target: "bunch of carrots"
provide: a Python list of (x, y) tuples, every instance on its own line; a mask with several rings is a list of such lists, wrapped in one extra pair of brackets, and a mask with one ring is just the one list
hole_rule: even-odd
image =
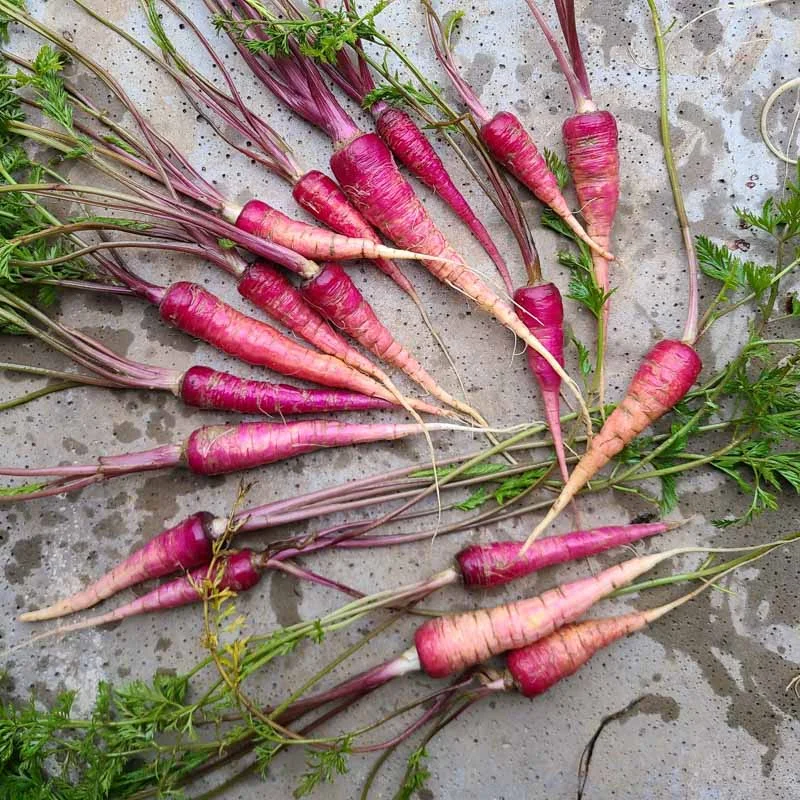
[[(453, 38), (460, 19), (422, 0), (421, 11), (441, 75), (427, 76), (377, 26), (384, 2), (363, 14), (351, 0), (305, 8), (289, 0), (199, 0), (190, 8), (173, 0), (139, 0), (141, 31), (135, 35), (85, 0), (70, 0), (106, 35), (156, 68), (220, 142), (287, 184), (290, 197), (314, 222), (285, 213), (264, 193), (237, 200), (143, 111), (112, 71), (15, 0), (0, 0), (4, 67), (0, 82), (0, 235), (0, 334), (30, 337), (75, 366), (56, 370), (4, 359), (0, 369), (57, 381), (2, 405), (8, 409), (78, 386), (171, 393), (186, 406), (255, 418), (200, 426), (184, 439), (139, 452), (96, 456), (84, 464), (0, 467), (15, 483), (0, 491), (0, 504), (39, 502), (136, 473), (184, 467), (199, 477), (257, 470), (318, 450), (424, 436), (429, 461), (251, 507), (239, 503), (228, 517), (200, 510), (161, 532), (78, 592), (58, 597), (58, 584), (19, 620), (34, 624), (83, 612), (135, 587), (136, 599), (22, 638), (7, 653), (83, 629), (187, 605), (202, 606), (204, 660), (180, 681), (138, 685), (136, 702), (107, 688), (87, 727), (71, 731), (69, 710), (50, 719), (53, 749), (0, 759), (12, 789), (32, 786), (71, 798), (93, 784), (97, 797), (162, 797), (240, 764), (234, 779), (298, 743), (312, 753), (299, 795), (334, 777), (350, 753), (383, 752), (361, 795), (366, 798), (379, 767), (397, 746), (428, 726), (398, 796), (409, 797), (425, 780), (419, 763), (424, 744), (476, 701), (506, 690), (534, 698), (574, 672), (604, 647), (655, 622), (739, 568), (795, 541), (797, 533), (717, 559), (724, 548), (681, 547), (632, 558), (525, 599), (450, 615), (419, 604), (447, 585), (483, 590), (511, 584), (550, 566), (584, 559), (670, 532), (680, 524), (654, 519), (619, 526), (584, 521), (580, 493), (606, 486), (600, 472), (690, 394), (703, 368), (696, 344), (713, 317), (699, 315), (699, 266), (669, 141), (664, 33), (653, 5), (662, 94), (662, 135), (668, 172), (687, 254), (688, 317), (680, 338), (663, 339), (645, 353), (620, 399), (606, 404), (604, 363), (614, 282), (614, 222), (621, 189), (617, 121), (593, 97), (572, 0), (554, 0), (556, 31), (546, 4), (527, 0), (532, 23), (552, 50), (576, 110), (562, 125), (565, 164), (535, 141), (535, 132), (509, 109), (487, 108), (463, 76)], [(541, 395), (543, 423), (505, 428), (471, 401), (410, 269), (419, 266), (481, 310), (526, 346), (528, 367)], [(450, 567), (409, 585), (372, 593), (309, 568), (309, 556), (397, 547), (466, 529), (441, 523), (442, 512), (480, 507), (489, 481), (499, 482), (498, 507), (542, 488), (556, 493), (535, 507), (546, 510), (525, 539), (467, 546)], [(53, 313), (54, 298), (84, 293), (155, 305), (160, 321), (267, 374), (247, 378), (198, 363), (181, 370), (135, 361)], [(547, 223), (579, 246), (596, 324), (594, 379), (582, 388), (566, 369), (565, 303), (555, 282), (547, 279), (523, 201), (529, 194), (541, 204)], [(318, 585), (349, 599), (330, 613), (262, 635), (243, 635), (234, 597), (256, 586), (268, 571)], [(251, 679), (307, 639), (318, 640), (381, 609), (391, 616), (279, 704), (256, 699)], [(312, 732), (388, 682), (417, 671), (451, 682), (366, 728), (338, 736), (312, 737)], [(514, 271), (431, 142), (430, 129), (440, 132), (486, 194), (518, 247), (526, 280), (516, 285)], [(330, 138), (330, 174), (304, 166), (297, 149), (249, 99), (243, 73), (286, 108)], [(391, 281), (411, 304), (455, 373), (447, 382), (435, 375), (376, 311)], [(411, 646), (395, 657), (312, 694), (333, 669), (398, 618), (430, 617), (416, 626)], [(656, 608), (603, 618), (581, 619), (610, 595), (693, 581), (690, 591)], [(493, 265), (470, 263), (446, 237), (407, 174), (435, 193), (458, 217)], [(128, 254), (185, 256), (198, 279), (157, 284), (129, 266)], [(240, 548), (236, 537), (339, 515), (328, 527)], [(464, 456), (439, 458), (432, 434), (488, 437), (489, 447)], [(218, 297), (201, 271), (208, 264), (230, 278), (247, 306), (244, 311)], [(699, 552), (707, 557), (697, 569), (634, 583), (663, 562)], [(366, 734), (419, 707), (421, 713), (387, 740), (364, 743)], [(379, 533), (385, 525), (435, 514), (438, 523), (429, 531)], [(25, 752), (25, 721), (4, 708), (11, 725), (9, 752)], [(539, 538), (569, 506), (573, 532)], [(377, 266), (359, 286), (346, 269), (355, 260)], [(376, 129), (363, 130), (342, 95), (369, 112)], [(206, 32), (210, 21), (232, 45), (235, 63)], [(642, 463), (652, 462), (683, 434), (664, 435)], [(775, 305), (780, 280), (797, 259), (762, 284)], [(461, 107), (447, 102), (435, 82), (444, 76), (453, 85)], [(450, 491), (477, 485), (471, 499), (444, 505)], [(190, 678), (210, 673), (198, 700), (187, 695)], [(519, 465), (516, 457), (542, 447), (548, 459)], [(703, 390), (711, 405), (725, 385), (713, 378)], [(332, 418), (338, 413), (379, 414), (379, 420)], [(575, 188), (576, 211), (565, 194), (566, 174)], [(417, 85), (387, 66), (392, 55)], [(376, 517), (348, 516), (360, 509), (378, 509)], [(735, 448), (747, 439), (735, 422)], [(192, 40), (191, 58), (176, 40)], [(46, 759), (66, 765), (55, 775)]]

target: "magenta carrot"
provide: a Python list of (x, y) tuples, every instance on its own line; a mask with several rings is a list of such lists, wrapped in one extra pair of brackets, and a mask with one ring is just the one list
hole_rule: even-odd
[[(513, 294), (520, 318), (560, 365), (564, 365), (563, 304), (558, 288), (552, 283), (540, 283), (532, 286), (521, 287)], [(553, 438), (553, 444), (562, 478), (566, 482), (569, 478), (560, 419), (560, 395), (561, 379), (541, 354), (529, 348), (527, 352), (528, 363), (540, 388), (545, 411), (545, 420)]]
[(458, 289), (547, 360), (579, 403), (586, 419), (588, 414), (578, 387), (517, 316), (512, 304), (499, 296), (487, 283), (477, 276), (449, 244), (398, 169), (387, 147), (376, 134), (362, 133), (324, 83), (315, 63), (295, 52), (291, 59), (250, 52), (247, 43), (264, 37), (254, 24), (240, 29), (236, 26), (246, 19), (257, 20), (270, 17), (260, 6), (258, 12), (247, 3), (236, 4), (230, 0), (206, 0), (207, 6), (225, 20), (225, 28), (256, 76), (282, 102), (306, 120), (322, 129), (333, 140), (335, 152), (330, 162), (335, 177), (350, 200), (366, 219), (398, 246), (447, 260), (422, 262), (437, 279)]
[(448, 34), (428, 2), (424, 2), (430, 36), (438, 58), (456, 90), (462, 98), (479, 125), (479, 136), (494, 157), (542, 202), (553, 210), (582, 241), (605, 258), (613, 259), (612, 255), (586, 232), (570, 209), (559, 187), (558, 182), (533, 140), (519, 119), (512, 112), (502, 111), (492, 117), (460, 74), (449, 45)]
[(538, 696), (563, 679), (573, 674), (597, 653), (620, 639), (643, 629), (692, 598), (707, 587), (702, 587), (674, 601), (648, 611), (637, 611), (615, 617), (595, 619), (570, 624), (560, 628), (550, 635), (526, 647), (512, 651), (507, 656), (508, 673), (514, 688), (526, 697)]
[(677, 525), (673, 523), (658, 522), (650, 523), (600, 527), (595, 529), (575, 531), (538, 540), (522, 555), (523, 542), (511, 541), (494, 542), (487, 545), (471, 545), (459, 552), (456, 558), (465, 585), (469, 587), (496, 587), (517, 579), (549, 566), (590, 556), (674, 529)]
[(597, 575), (581, 579), (547, 591), (539, 596), (496, 607), (433, 619), (425, 623), (417, 630), (414, 640), (421, 667), (430, 677), (445, 677), (507, 650), (523, 647), (534, 642), (580, 616), (600, 599), (635, 579), (673, 554), (663, 553), (629, 560), (605, 570)]
[(21, 494), (0, 495), (0, 503), (32, 499), (70, 491), (103, 480), (141, 472), (184, 466), (195, 474), (216, 475), (255, 468), (319, 449), (398, 439), (435, 430), (458, 430), (471, 431), (475, 429), (440, 423), (426, 425), (382, 423), (368, 424), (347, 423), (322, 420), (279, 422), (248, 422), (235, 425), (214, 425), (197, 428), (182, 444), (164, 445), (149, 450), (121, 455), (100, 457), (96, 464), (52, 467), (32, 469), (0, 467), (0, 474), (32, 478), (48, 476), (58, 478), (46, 485)]
[(473, 417), (481, 424), (486, 423), (470, 406), (458, 400), (440, 386), (418, 361), (394, 336), (380, 321), (351, 278), (339, 265), (322, 263), (321, 273), (303, 285), (302, 294), (310, 304), (319, 309), (328, 320), (383, 361), (399, 369), (434, 397), (448, 405)]
[(527, 540), (524, 551), (558, 515), (587, 482), (632, 440), (671, 409), (692, 387), (702, 368), (700, 359), (693, 347), (681, 341), (663, 340), (652, 348), (635, 374), (622, 400), (609, 416), (599, 432), (592, 438), (586, 451), (574, 469), (555, 502)]
[[(526, 0), (538, 24), (552, 48), (570, 89), (576, 113), (563, 122), (562, 133), (569, 167), (589, 236), (607, 251), (610, 247), (611, 234), (620, 192), (618, 137), (616, 120), (610, 112), (597, 109), (593, 99), (577, 33), (574, 0), (555, 0), (560, 26), (566, 42), (569, 55), (565, 54), (538, 8), (533, 0)], [(602, 254), (593, 251), (592, 256), (596, 280), (605, 295), (610, 290), (608, 261)], [(610, 307), (608, 300), (604, 303), (600, 348), (606, 340)], [(596, 378), (599, 389), (603, 387), (603, 366), (601, 358)]]
[(203, 584), (210, 580), (217, 591), (228, 589), (237, 592), (245, 591), (256, 585), (263, 575), (263, 566), (259, 562), (259, 556), (250, 550), (243, 550), (222, 558), (213, 566), (205, 565), (183, 576), (163, 584), (130, 602), (104, 614), (95, 616), (42, 633), (27, 640), (26, 645), (47, 638), (119, 621), (134, 616), (171, 609), (198, 602), (202, 599)]
[(155, 537), (100, 579), (83, 590), (46, 608), (21, 614), (19, 620), (26, 622), (40, 621), (67, 615), (92, 606), (125, 589), (145, 581), (165, 576), (180, 570), (188, 570), (211, 562), (213, 555), (213, 515), (207, 512), (198, 512)]

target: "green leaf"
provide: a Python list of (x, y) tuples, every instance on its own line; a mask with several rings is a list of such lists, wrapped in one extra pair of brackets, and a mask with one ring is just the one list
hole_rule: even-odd
[(559, 156), (556, 152), (544, 147), (544, 157), (548, 167), (555, 177), (561, 190), (565, 188), (569, 182), (570, 177), (568, 168), (566, 164)]
[(494, 495), (495, 500), (499, 505), (503, 505), (509, 502), (521, 494), (545, 476), (549, 470), (547, 466), (540, 468), (529, 470), (519, 475), (513, 476), (507, 479), (495, 490)]
[(458, 510), (467, 511), (475, 510), (485, 504), (491, 497), (485, 487), (481, 486), (465, 500), (453, 506)]
[(571, 335), (571, 340), (575, 346), (578, 354), (579, 369), (583, 377), (589, 376), (593, 371), (589, 349), (575, 337)]
[(309, 751), (306, 763), (307, 769), (293, 793), (294, 798), (299, 798), (309, 795), (320, 783), (331, 783), (337, 775), (347, 774), (348, 768), (348, 757), (352, 749), (352, 741), (349, 736), (345, 736), (329, 749)]
[(662, 475), (660, 479), (661, 487), (661, 493), (659, 505), (660, 512), (662, 516), (669, 514), (678, 505), (677, 484), (677, 478), (673, 475)]
[(423, 745), (414, 750), (408, 758), (407, 763), (407, 769), (404, 778), (403, 783), (394, 798), (394, 800), (411, 800), (414, 794), (425, 788), (426, 784), (430, 777), (430, 770), (425, 766), (424, 762), (429, 756), (427, 750)]

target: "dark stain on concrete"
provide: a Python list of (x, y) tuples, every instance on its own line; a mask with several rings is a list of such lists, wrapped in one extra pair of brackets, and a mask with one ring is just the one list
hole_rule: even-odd
[(86, 455), (88, 452), (88, 447), (83, 443), (71, 437), (66, 437), (62, 439), (62, 446), (64, 449), (77, 455)]
[(7, 563), (4, 570), (6, 578), (11, 585), (19, 585), (36, 569), (41, 565), (42, 543), (43, 539), (41, 535), (28, 537), (15, 543), (11, 550), (11, 556), (12, 560)]
[(130, 443), (141, 437), (141, 431), (129, 421), (125, 421), (115, 425), (113, 429), (114, 436), (122, 443)]
[(167, 637), (161, 636), (157, 641), (154, 648), (156, 652), (161, 652), (165, 651), (169, 649), (172, 643), (171, 639)]
[(174, 415), (163, 410), (156, 410), (150, 414), (146, 430), (148, 438), (153, 439), (160, 444), (164, 444), (169, 443), (174, 440), (175, 435), (174, 431), (175, 419)]
[(295, 578), (275, 571), (270, 578), (270, 605), (275, 613), (278, 624), (284, 627), (298, 622), (302, 619), (299, 610), (299, 602), (302, 597), (302, 591), (298, 582)]
[(469, 66), (464, 72), (467, 83), (472, 87), (479, 98), (494, 72), (496, 61), (493, 55), (483, 52), (478, 52)]
[(642, 697), (635, 707), (634, 712), (636, 714), (658, 715), (663, 722), (672, 722), (678, 719), (680, 715), (680, 706), (676, 700), (672, 697), (655, 694), (649, 694)]

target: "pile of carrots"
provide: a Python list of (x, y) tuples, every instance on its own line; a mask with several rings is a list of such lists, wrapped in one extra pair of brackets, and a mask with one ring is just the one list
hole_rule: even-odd
[[(681, 339), (663, 339), (646, 353), (627, 388), (570, 470), (561, 428), (562, 392), (584, 420), (589, 420), (586, 398), (565, 367), (565, 307), (556, 284), (544, 280), (533, 239), (508, 176), (555, 214), (591, 252), (595, 281), (607, 298), (613, 288), (613, 225), (621, 190), (616, 118), (593, 101), (571, 0), (554, 0), (563, 46), (542, 5), (527, 0), (533, 20), (551, 47), (574, 100), (575, 114), (562, 122), (563, 145), (579, 208), (573, 211), (530, 128), (507, 109), (487, 109), (463, 77), (445, 25), (429, 0), (422, 3), (434, 52), (458, 95), (505, 217), (517, 236), (528, 273), (528, 283), (515, 286), (506, 260), (413, 115), (383, 99), (368, 104), (376, 130), (361, 130), (336, 91), (362, 104), (376, 92), (376, 78), (360, 40), (341, 47), (336, 59), (317, 62), (289, 37), (286, 53), (270, 45), (268, 24), (304, 15), (291, 1), (263, 5), (252, 0), (206, 0), (191, 10), (172, 0), (141, 2), (155, 43), (137, 39), (87, 7), (86, 11), (158, 66), (225, 142), (287, 183), (298, 206), (314, 218), (316, 225), (282, 213), (261, 197), (235, 203), (146, 116), (106, 68), (11, 0), (0, 0), (0, 12), (12, 25), (5, 58), (29, 78), (7, 88), (8, 102), (18, 102), (21, 112), (4, 123), (7, 138), (24, 148), (33, 142), (78, 159), (101, 180), (97, 185), (6, 174), (0, 190), (23, 197), (49, 224), (5, 237), (11, 242), (55, 241), (87, 268), (79, 280), (48, 278), (61, 291), (93, 291), (151, 303), (163, 322), (241, 361), (277, 373), (255, 381), (197, 364), (182, 372), (131, 361), (79, 330), (54, 321), (12, 285), (0, 280), (0, 316), (68, 357), (90, 375), (73, 375), (74, 381), (104, 387), (170, 392), (188, 406), (272, 418), (203, 426), (181, 441), (136, 453), (99, 456), (89, 464), (36, 467), (0, 466), (0, 474), (29, 480), (22, 490), (0, 494), (0, 503), (22, 503), (140, 472), (185, 467), (200, 476), (252, 470), (317, 450), (433, 433), (503, 435), (466, 397), (444, 387), (378, 315), (369, 300), (393, 280), (430, 324), (418, 291), (399, 261), (417, 261), (449, 291), (457, 291), (525, 344), (532, 375), (539, 387), (564, 487), (525, 541), (472, 546), (458, 553), (455, 566), (381, 600), (382, 606), (403, 607), (452, 582), (476, 589), (502, 585), (549, 566), (583, 558), (670, 531), (667, 521), (617, 526), (580, 525), (570, 534), (538, 539), (589, 482), (630, 442), (674, 407), (694, 385), (703, 367), (695, 348), (697, 320), (689, 319)], [(413, 646), (394, 659), (283, 710), (278, 719), (284, 726), (329, 703), (362, 696), (390, 680), (420, 669), (433, 679), (458, 675), (506, 652), (506, 670), (482, 681), (481, 693), (514, 690), (532, 698), (576, 670), (601, 648), (651, 623), (701, 590), (658, 609), (578, 622), (596, 603), (682, 550), (672, 550), (629, 560), (529, 599), (426, 621), (415, 632)], [(213, 577), (216, 589), (244, 592), (275, 570), (349, 594), (366, 607), (370, 597), (303, 567), (297, 559), (309, 553), (381, 546), (365, 535), (381, 521), (277, 548), (231, 550), (231, 533), (260, 530), (298, 505), (291, 499), (237, 512), (240, 526), (201, 510), (158, 535), (84, 590), (22, 614), (22, 622), (39, 622), (83, 611), (148, 580), (170, 579), (118, 608), (36, 635), (34, 640), (204, 600), (200, 587)], [(293, 147), (245, 99), (234, 76), (247, 68), (274, 99), (331, 138), (330, 175), (302, 167)], [(199, 280), (157, 285), (135, 274), (124, 262), (125, 246), (185, 254), (223, 270), (252, 309), (247, 313), (224, 301)], [(437, 193), (478, 240), (497, 270), (499, 281), (479, 265), (468, 263), (444, 234), (403, 170)], [(165, 41), (167, 20), (191, 34), (215, 69), (215, 82)], [(197, 22), (210, 13), (241, 56), (235, 69), (219, 55)], [(23, 29), (42, 40), (38, 65), (15, 53), (14, 34)], [(347, 262), (366, 259), (379, 268), (362, 292), (345, 270)], [(100, 89), (94, 95), (56, 66), (41, 68), (45, 56), (57, 63), (59, 53)], [(58, 131), (45, 119), (53, 85), (71, 118)], [(380, 422), (335, 421), (330, 414), (350, 411), (398, 415)], [(66, 220), (66, 204), (77, 203), (98, 213), (82, 226)], [(105, 105), (111, 101), (133, 121), (132, 132), (114, 122)], [(135, 242), (114, 215), (145, 220)], [(606, 342), (611, 304), (606, 300), (598, 329), (598, 348)], [(410, 380), (425, 396), (400, 390), (390, 369)], [(604, 405), (602, 368), (593, 391)], [(83, 237), (99, 230), (98, 242)]]

